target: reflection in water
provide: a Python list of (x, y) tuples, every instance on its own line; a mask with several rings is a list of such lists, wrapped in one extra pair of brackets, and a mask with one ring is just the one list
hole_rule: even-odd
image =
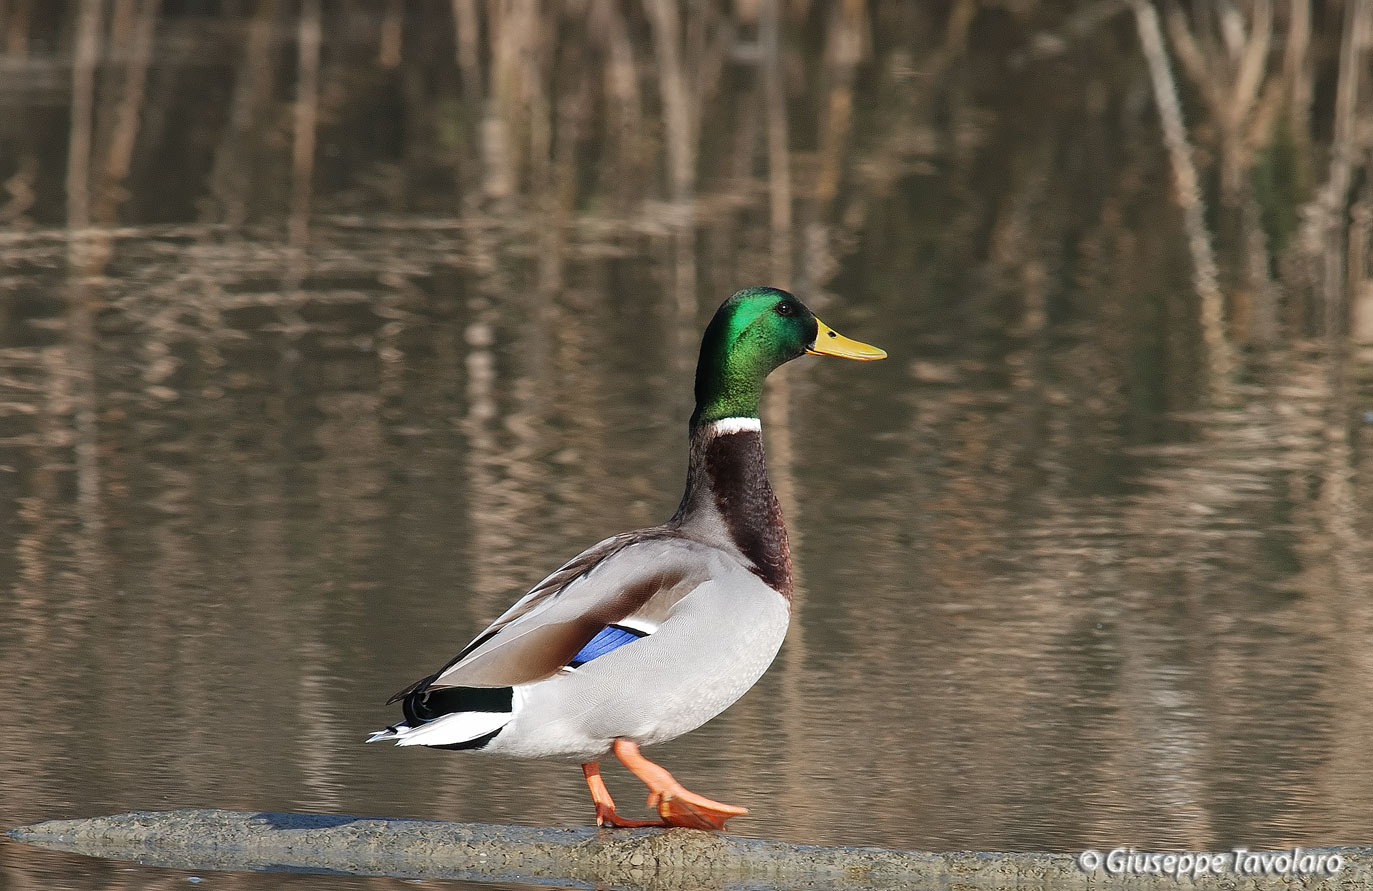
[[(857, 377), (816, 359), (775, 375), (765, 411), (773, 475), (793, 529), (804, 596), (779, 663), (736, 708), (663, 752), (684, 781), (754, 810), (736, 831), (808, 842), (984, 849), (1271, 846), (1367, 841), (1373, 712), (1366, 430), (1368, 179), (1353, 159), (1370, 95), (1358, 90), (1369, 4), (1278, 20), (1265, 3), (1237, 14), (1247, 74), (1234, 80), (1219, 22), (1170, 10), (1160, 23), (1192, 131), (1165, 149), (1131, 15), (1102, 3), (1068, 17), (1034, 4), (745, 4), (736, 10), (605, 0), (544, 12), (525, 4), (388, 5), (384, 22), (321, 5), (255, 4), (240, 18), (84, 0), (67, 22), (43, 4), (0, 4), (8, 70), (0, 119), (0, 480), (0, 670), (0, 824), (144, 808), (212, 805), (568, 825), (589, 819), (580, 777), (561, 766), (362, 747), (387, 695), (463, 642), (555, 563), (609, 533), (665, 519), (680, 492), (694, 348), (709, 312), (740, 284), (789, 281), (838, 328), (887, 347), (893, 360)], [(1168, 187), (1180, 150), (1202, 167), (1225, 318), (1220, 326), (1195, 280), (1198, 256)], [(57, 859), (1, 844), (0, 884), (119, 885), (118, 867)], [(612, 773), (611, 792), (635, 801), (635, 781)]]

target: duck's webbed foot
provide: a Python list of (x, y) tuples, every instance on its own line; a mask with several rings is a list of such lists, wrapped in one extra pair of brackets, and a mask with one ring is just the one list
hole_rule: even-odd
[(616, 812), (614, 803), (601, 777), (598, 762), (583, 763), (582, 768), (595, 805), (597, 826), (617, 828), (661, 827), (668, 825), (665, 821), (641, 821), (620, 817)]
[(667, 770), (645, 758), (640, 752), (638, 745), (627, 740), (615, 740), (612, 751), (620, 761), (650, 788), (647, 805), (657, 809), (662, 819), (661, 825), (685, 827), (707, 830), (723, 830), (728, 819), (748, 814), (748, 809), (714, 801), (685, 789)]

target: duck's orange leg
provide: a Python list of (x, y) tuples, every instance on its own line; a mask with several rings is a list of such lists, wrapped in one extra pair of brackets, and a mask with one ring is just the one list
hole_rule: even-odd
[(598, 826), (607, 826), (621, 828), (631, 828), (669, 825), (662, 821), (639, 821), (619, 817), (616, 812), (614, 803), (601, 777), (598, 762), (583, 763), (582, 768), (596, 808), (596, 821)]
[(747, 814), (747, 809), (717, 802), (691, 792), (683, 787), (667, 770), (645, 758), (640, 752), (638, 744), (621, 739), (614, 742), (612, 749), (617, 758), (632, 772), (649, 787), (648, 806), (656, 808), (666, 825), (712, 830), (723, 830), (726, 820)]

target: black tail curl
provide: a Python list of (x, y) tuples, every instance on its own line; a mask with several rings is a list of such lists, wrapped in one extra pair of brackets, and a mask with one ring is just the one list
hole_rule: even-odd
[[(484, 688), (468, 687), (453, 688), (419, 689), (403, 696), (402, 707), (407, 723), (411, 726), (418, 726), (447, 714), (463, 712), (480, 712), (513, 713), (513, 687)], [(480, 749), (487, 745), (503, 728), (494, 731), (471, 740), (453, 744), (432, 747), (457, 750)]]
[(482, 688), (470, 687), (455, 687), (423, 690), (406, 695), (402, 701), (402, 708), (408, 723), (415, 727), (447, 714), (462, 712), (502, 712), (509, 713), (513, 711), (513, 687)]

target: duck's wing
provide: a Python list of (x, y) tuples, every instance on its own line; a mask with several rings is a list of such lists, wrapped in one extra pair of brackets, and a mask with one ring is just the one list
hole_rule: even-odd
[(647, 530), (608, 538), (577, 556), (547, 577), (497, 619), (441, 670), (398, 693), (391, 701), (431, 688), (511, 686), (549, 678), (568, 665), (593, 638), (614, 623), (650, 634), (666, 618), (672, 606), (706, 580), (712, 560), (707, 546), (663, 530)]

